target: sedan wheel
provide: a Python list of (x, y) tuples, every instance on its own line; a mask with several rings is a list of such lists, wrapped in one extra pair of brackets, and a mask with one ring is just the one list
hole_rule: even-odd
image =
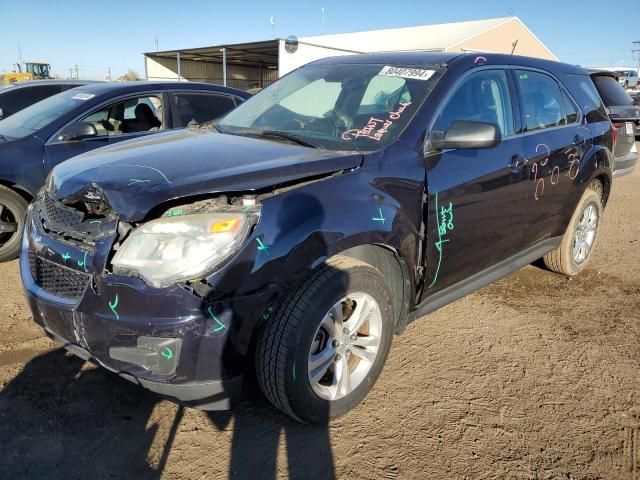
[(377, 357), (380, 348), (382, 328), (382, 319), (379, 306), (373, 297), (363, 292), (356, 292), (346, 296), (334, 304), (324, 316), (317, 330), (309, 353), (308, 368), (309, 381), (313, 390), (319, 397), (329, 400), (337, 400), (345, 397), (354, 391), (368, 375)]

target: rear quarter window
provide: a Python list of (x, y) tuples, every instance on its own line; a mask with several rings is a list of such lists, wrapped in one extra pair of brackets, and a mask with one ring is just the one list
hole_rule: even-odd
[(607, 106), (624, 106), (633, 104), (633, 100), (621, 85), (613, 77), (607, 76), (593, 76), (592, 78), (598, 92)]

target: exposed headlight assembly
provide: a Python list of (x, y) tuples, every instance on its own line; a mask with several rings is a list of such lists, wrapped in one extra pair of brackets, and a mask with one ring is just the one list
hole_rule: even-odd
[(164, 217), (149, 222), (135, 229), (119, 249), (113, 259), (113, 273), (140, 277), (151, 286), (162, 288), (178, 282), (196, 278), (212, 271), (239, 249), (251, 230), (251, 223), (244, 213), (203, 213), (171, 217)]

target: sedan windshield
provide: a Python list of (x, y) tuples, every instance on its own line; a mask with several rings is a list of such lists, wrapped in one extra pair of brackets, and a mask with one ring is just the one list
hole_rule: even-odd
[(85, 101), (93, 97), (95, 95), (85, 93), (81, 93), (74, 89), (64, 92), (50, 97), (34, 104), (16, 113), (5, 119), (0, 121), (0, 134), (8, 139), (16, 139), (23, 138), (38, 131), (69, 112), (80, 105)]
[(260, 92), (224, 117), (217, 127), (223, 133), (261, 137), (276, 141), (287, 141), (323, 149), (365, 151), (378, 149), (391, 143), (397, 138), (413, 117), (443, 72), (440, 67), (419, 67), (391, 66), (379, 64), (340, 64), (336, 65), (309, 65), (296, 70)]

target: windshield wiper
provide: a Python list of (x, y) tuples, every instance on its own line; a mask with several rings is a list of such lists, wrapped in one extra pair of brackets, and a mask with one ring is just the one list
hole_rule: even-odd
[(276, 138), (281, 138), (297, 144), (303, 146), (311, 148), (321, 148), (320, 146), (312, 143), (296, 135), (287, 132), (272, 130), (262, 130), (257, 133), (261, 136), (267, 138), (271, 137)]
[(219, 132), (223, 132), (218, 125), (218, 119), (200, 123), (196, 122), (198, 121), (193, 120), (189, 122), (186, 128), (188, 129), (205, 130), (213, 130)]

